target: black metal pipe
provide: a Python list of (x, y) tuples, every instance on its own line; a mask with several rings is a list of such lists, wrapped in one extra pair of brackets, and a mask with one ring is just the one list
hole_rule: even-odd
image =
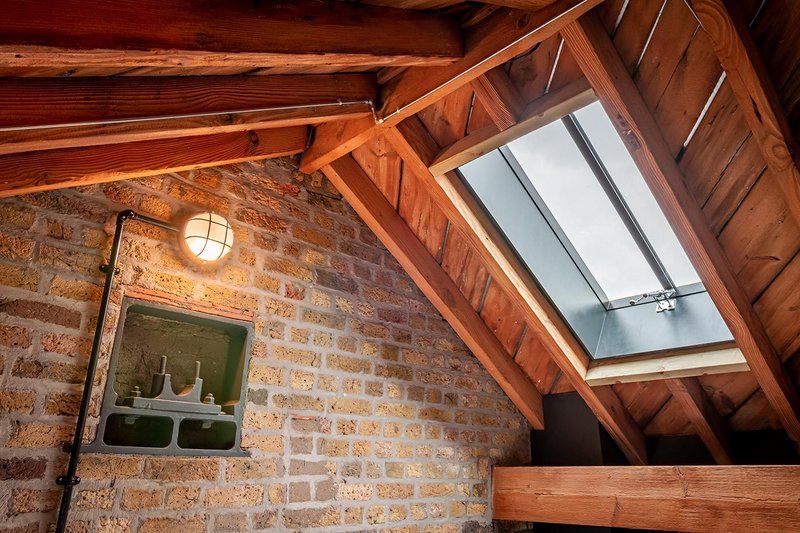
[(657, 279), (665, 290), (674, 289), (675, 285), (668, 272), (631, 210), (579, 123), (573, 115), (562, 116), (562, 122), (615, 209), (637, 245)]
[(58, 477), (56, 483), (64, 487), (56, 523), (56, 533), (65, 533), (71, 503), (73, 488), (80, 483), (80, 478), (76, 475), (93, 384), (101, 347), (106, 319), (114, 277), (118, 271), (117, 266), (124, 225), (127, 220), (137, 220), (172, 231), (177, 231), (177, 228), (166, 222), (153, 218), (138, 214), (132, 210), (124, 210), (117, 215), (116, 226), (108, 263), (100, 267), (105, 274), (105, 282), (100, 304), (91, 352), (88, 363), (86, 377), (79, 410), (66, 474)]

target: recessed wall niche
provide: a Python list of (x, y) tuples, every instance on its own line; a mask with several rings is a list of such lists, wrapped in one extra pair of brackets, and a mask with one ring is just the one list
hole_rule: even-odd
[(245, 321), (198, 312), (133, 298), (124, 298), (110, 362), (96, 439), (83, 449), (88, 452), (158, 454), (177, 455), (244, 455), (240, 447), (240, 433), (253, 325)]

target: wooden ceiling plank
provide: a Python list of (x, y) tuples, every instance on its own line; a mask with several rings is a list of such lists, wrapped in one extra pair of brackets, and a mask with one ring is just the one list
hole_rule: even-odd
[(368, 226), (399, 262), (421, 290), (452, 327), (534, 428), (543, 429), (544, 423), (541, 396), (533, 384), (503, 348), (496, 336), (492, 333), (455, 284), (354, 159), (347, 155), (324, 167), (323, 172)]
[(696, 376), (682, 379), (666, 379), (665, 383), (675, 399), (679, 402), (701, 439), (718, 464), (727, 465), (733, 464), (730, 430), (713, 405)]
[(494, 467), (492, 477), (493, 519), (673, 531), (766, 531), (775, 532), (800, 530), (800, 515), (797, 511), (797, 502), (800, 498), (800, 466), (688, 466), (598, 467)]
[(794, 385), (789, 379), (765, 330), (709, 227), (700, 208), (686, 188), (684, 179), (640, 93), (634, 84), (613, 44), (596, 16), (590, 14), (567, 26), (562, 32), (586, 76), (622, 137), (696, 269), (768, 399), (779, 415), (783, 425), (792, 440), (800, 446), (800, 398)]
[(464, 57), (449, 65), (435, 69), (408, 68), (383, 86), (381, 97), (382, 105), (376, 124), (363, 121), (345, 126), (318, 127), (314, 141), (302, 156), (300, 167), (303, 172), (312, 172), (340, 157), (376, 134), (380, 129), (390, 127), (413, 115), (491, 69), (500, 65), (556, 33), (564, 26), (600, 3), (603, 0), (559, 0), (538, 11), (532, 12), (503, 9), (496, 11), (484, 21), (468, 30), (465, 36), (465, 46)]
[(467, 238), (481, 257), (492, 278), (525, 314), (525, 320), (537, 335), (567, 378), (618, 444), (632, 464), (647, 464), (647, 458), (643, 433), (609, 386), (590, 388), (584, 379), (588, 365), (588, 357), (555, 310), (534, 283), (497, 231), (454, 173), (436, 176), (427, 167), (438, 152), (438, 147), (419, 119), (413, 117), (386, 131), (386, 136), (409, 167), (426, 182), (426, 188), (456, 229)]
[(437, 13), (337, 2), (298, 0), (291, 2), (198, 2), (191, 0), (62, 0), (43, 9), (38, 0), (8, 0), (0, 13), (0, 67), (48, 67), (69, 68), (93, 66), (158, 67), (241, 67), (245, 69), (293, 66), (357, 66), (446, 65), (462, 56), (462, 33), (457, 19)]
[(5, 197), (61, 188), (142, 177), (171, 172), (224, 165), (296, 154), (302, 151), (307, 142), (307, 126), (228, 133), (193, 137), (189, 139), (164, 139), (104, 146), (87, 147), (0, 156), (0, 164), (4, 170), (0, 178), (0, 197)]
[(728, 81), (765, 160), (784, 193), (792, 216), (800, 223), (800, 161), (794, 138), (779, 97), (759, 52), (737, 6), (723, 0), (689, 0), (689, 4), (709, 38), (726, 73)]
[(342, 103), (362, 103), (375, 100), (377, 93), (377, 84), (374, 74), (345, 74), (340, 75), (225, 76), (119, 77), (69, 78), (8, 78), (0, 86), (0, 129), (74, 125), (218, 114), (231, 114), (297, 106), (328, 105), (333, 107)]
[(477, 98), (483, 103), (487, 112), (498, 129), (503, 131), (516, 124), (525, 106), (522, 97), (503, 67), (497, 67), (483, 74), (471, 82)]

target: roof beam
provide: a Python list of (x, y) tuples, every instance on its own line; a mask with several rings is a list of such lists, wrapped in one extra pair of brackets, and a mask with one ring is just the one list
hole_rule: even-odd
[(201, 135), (296, 125), (304, 125), (342, 119), (371, 116), (371, 103), (378, 92), (374, 75), (350, 74), (342, 75), (252, 76), (246, 77), (213, 76), (69, 78), (8, 78), (0, 86), (0, 106), (4, 111), (0, 119), (0, 154)]
[(477, 0), (481, 3), (505, 7), (527, 10), (537, 10), (548, 5), (553, 3), (556, 0)]
[(326, 105), (247, 112), (242, 112), (175, 118), (52, 128), (40, 128), (4, 131), (0, 130), (0, 156), (14, 153), (115, 144), (149, 140), (168, 139), (253, 130), (279, 128), (302, 125), (311, 125), (327, 122), (359, 119), (372, 116), (371, 106), (367, 102), (332, 106)]
[(792, 440), (800, 446), (800, 399), (796, 388), (787, 375), (759, 319), (696, 202), (687, 189), (683, 177), (642, 97), (631, 78), (611, 40), (596, 15), (590, 14), (564, 28), (562, 33), (576, 60), (594, 89), (671, 224), (711, 297), (732, 333), (750, 368)]
[(535, 328), (541, 341), (564, 374), (617, 443), (632, 464), (647, 464), (647, 458), (643, 434), (610, 386), (591, 388), (584, 380), (589, 360), (577, 341), (508, 247), (504, 240), (457, 177), (452, 174), (434, 176), (427, 166), (439, 150), (435, 142), (417, 117), (413, 117), (386, 131), (386, 137), (416, 176), (426, 182), (426, 189), (454, 226), (471, 241), (474, 248), (480, 255), (492, 278), (517, 305), (524, 314), (529, 326)]
[(449, 65), (435, 69), (410, 68), (389, 81), (382, 89), (381, 99), (383, 103), (378, 116), (378, 123), (363, 121), (346, 125), (337, 124), (318, 126), (313, 143), (302, 156), (300, 168), (305, 172), (311, 172), (340, 157), (374, 136), (383, 128), (395, 125), (493, 68), (498, 66), (558, 32), (564, 26), (603, 1), (601, 0), (559, 0), (539, 10), (534, 12), (500, 9), (493, 13), (484, 21), (468, 30), (465, 36), (464, 57)]
[(347, 3), (300, 0), (289, 2), (252, 2), (241, 0), (222, 2), (198, 2), (191, 0), (61, 0), (44, 9), (38, 0), (7, 0), (0, 12), (0, 66), (7, 67), (186, 67), (217, 67), (249, 69), (294, 66), (339, 66), (445, 65), (462, 56), (462, 35), (457, 19), (436, 13)]
[(674, 398), (681, 406), (701, 439), (715, 460), (718, 464), (727, 465), (733, 464), (733, 455), (729, 428), (719, 414), (704, 391), (702, 386), (696, 377), (678, 379), (668, 379), (664, 382)]
[(480, 100), (489, 116), (500, 131), (505, 130), (517, 123), (519, 117), (525, 106), (522, 97), (503, 67), (495, 67), (475, 79), (471, 83), (476, 96)]
[(533, 427), (541, 430), (544, 426), (543, 411), (541, 397), (533, 384), (505, 350), (497, 338), (474, 310), (468, 301), (440, 265), (354, 159), (349, 154), (324, 167), (323, 172), (366, 224), (393, 255), (433, 305), (439, 311)]
[(307, 140), (307, 129), (304, 125), (295, 127), (228, 133), (193, 137), (189, 139), (164, 139), (103, 146), (87, 147), (0, 156), (0, 197), (4, 197), (82, 185), (142, 177), (164, 173), (264, 159), (300, 153), (304, 148)]
[(360, 74), (337, 75), (243, 76), (115, 77), (81, 78), (7, 78), (0, 85), (0, 129), (55, 126), (218, 114), (227, 114), (287, 107), (317, 105), (338, 105), (343, 102), (358, 102), (373, 101), (377, 95), (377, 83), (374, 75)]
[(787, 206), (797, 222), (800, 223), (800, 160), (793, 135), (776, 90), (770, 80), (769, 74), (737, 6), (722, 0), (687, 0), (703, 28), (708, 35), (723, 68), (727, 75), (727, 79), (760, 149), (765, 161), (784, 193)]
[(800, 531), (800, 515), (797, 511), (797, 503), (800, 498), (800, 466), (690, 466), (598, 467), (494, 467), (492, 477), (493, 519), (673, 531)]

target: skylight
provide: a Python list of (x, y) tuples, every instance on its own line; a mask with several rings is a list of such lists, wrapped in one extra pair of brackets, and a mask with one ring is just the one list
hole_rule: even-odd
[(459, 168), (459, 173), (591, 355), (596, 358), (654, 352), (730, 342), (732, 338), (653, 195), (601, 105), (596, 103), (540, 128)]
[[(600, 290), (599, 299), (607, 301), (635, 298), (646, 293), (699, 283), (699, 278), (630, 156), (599, 103), (594, 103), (562, 121), (556, 121), (510, 143), (508, 149), (517, 161), (535, 190), (577, 254)], [(598, 178), (567, 127), (584, 136), (585, 144), (595, 155), (607, 178)], [(617, 201), (627, 213), (620, 214), (612, 201), (616, 191), (621, 202)], [(604, 190), (602, 179), (610, 179), (613, 192)], [(634, 222), (634, 228), (626, 228), (626, 218)], [(653, 256), (660, 266), (653, 266)]]

